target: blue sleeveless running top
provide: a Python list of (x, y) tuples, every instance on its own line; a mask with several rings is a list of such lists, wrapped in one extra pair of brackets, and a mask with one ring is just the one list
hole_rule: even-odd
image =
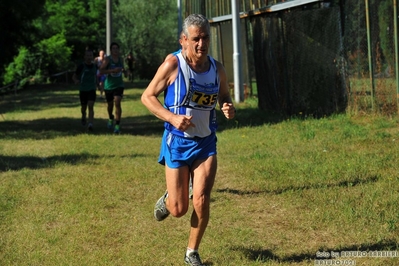
[(208, 136), (217, 129), (216, 113), (215, 108), (217, 103), (219, 90), (219, 78), (215, 61), (212, 57), (208, 56), (210, 64), (208, 71), (201, 73), (197, 73), (190, 68), (180, 52), (177, 55), (179, 67), (176, 79), (165, 91), (164, 96), (164, 106), (169, 110), (175, 114), (192, 116), (192, 121), (197, 127), (191, 127), (184, 132), (177, 129), (169, 123), (165, 121), (165, 129), (176, 135), (183, 137), (190, 138), (198, 137), (202, 138)]

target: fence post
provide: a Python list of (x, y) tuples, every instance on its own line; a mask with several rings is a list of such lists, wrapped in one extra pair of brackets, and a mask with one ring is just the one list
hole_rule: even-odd
[(371, 100), (372, 110), (374, 110), (374, 92), (375, 88), (374, 83), (373, 66), (372, 55), (372, 50), (371, 43), (370, 30), (369, 7), (368, 0), (365, 0), (366, 23), (367, 34), (368, 50), (369, 72), (370, 72), (371, 92)]
[(240, 29), (240, 18), (239, 14), (240, 2), (237, 0), (231, 0), (232, 10), (232, 23), (233, 45), (233, 49), (234, 79), (234, 98), (237, 103), (244, 101), (244, 92), (242, 82), (242, 64), (241, 60)]
[(399, 58), (398, 51), (399, 53), (398, 44), (398, 30), (397, 7), (397, 0), (393, 0), (394, 20), (394, 32), (395, 52), (395, 74), (396, 78), (397, 96), (397, 111), (399, 115), (399, 68), (398, 62)]

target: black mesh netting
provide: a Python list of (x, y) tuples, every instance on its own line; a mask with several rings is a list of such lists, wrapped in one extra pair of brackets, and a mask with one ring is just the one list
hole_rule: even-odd
[(291, 115), (296, 114), (305, 114), (317, 116), (327, 115), (345, 110), (347, 102), (347, 94), (343, 53), (343, 45), (339, 11), (335, 8), (326, 8), (324, 9), (303, 10), (274, 14), (268, 14), (252, 17), (250, 21), (253, 29), (253, 40), (254, 60), (259, 101), (259, 108), (286, 113)]

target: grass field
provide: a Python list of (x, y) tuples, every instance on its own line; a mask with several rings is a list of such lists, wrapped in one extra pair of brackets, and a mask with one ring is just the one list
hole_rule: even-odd
[[(399, 170), (399, 130), (397, 117), (366, 115), (353, 117), (344, 114), (318, 119), (284, 118), (258, 110), (256, 98), (251, 98), (238, 106), (237, 120), (227, 121), (219, 116), (220, 126), (218, 133), (218, 172), (211, 203), (211, 219), (200, 248), (202, 259), (208, 265), (316, 265), (336, 255), (351, 255), (334, 258), (334, 263), (342, 265), (399, 265)], [(153, 217), (153, 206), (165, 189), (164, 168), (156, 163), (164, 124), (147, 111), (139, 100), (146, 83), (128, 84), (123, 102), (122, 135), (114, 135), (106, 129), (106, 105), (100, 98), (96, 101), (94, 132), (89, 134), (80, 124), (79, 100), (75, 86), (49, 85), (27, 89), (16, 95), (0, 96), (0, 265), (183, 265), (183, 258), (187, 242), (190, 214), (178, 219), (171, 217), (157, 223)], [(367, 253), (371, 251), (394, 251), (392, 253)], [(376, 257), (371, 255), (390, 255), (394, 257)], [(343, 253), (348, 251), (360, 251), (355, 254)]]

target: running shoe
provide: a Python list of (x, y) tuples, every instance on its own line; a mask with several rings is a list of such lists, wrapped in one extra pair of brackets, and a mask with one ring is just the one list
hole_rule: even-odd
[(114, 132), (115, 134), (119, 134), (120, 132), (120, 126), (119, 125), (115, 125)]
[(93, 131), (93, 127), (92, 123), (89, 123), (87, 128), (89, 131)]
[(187, 256), (186, 254), (184, 260), (187, 265), (196, 266), (204, 266), (204, 264), (202, 264), (200, 257), (198, 253), (199, 252), (192, 252)]
[(86, 124), (86, 117), (83, 117), (82, 115), (81, 122), (82, 126), (85, 126)]
[(166, 198), (168, 194), (167, 191), (166, 191), (164, 195), (156, 202), (154, 209), (154, 216), (157, 221), (161, 221), (168, 217), (168, 216), (170, 213), (167, 209), (165, 203)]
[(108, 129), (112, 129), (113, 127), (113, 120), (112, 119), (108, 119), (107, 126)]

